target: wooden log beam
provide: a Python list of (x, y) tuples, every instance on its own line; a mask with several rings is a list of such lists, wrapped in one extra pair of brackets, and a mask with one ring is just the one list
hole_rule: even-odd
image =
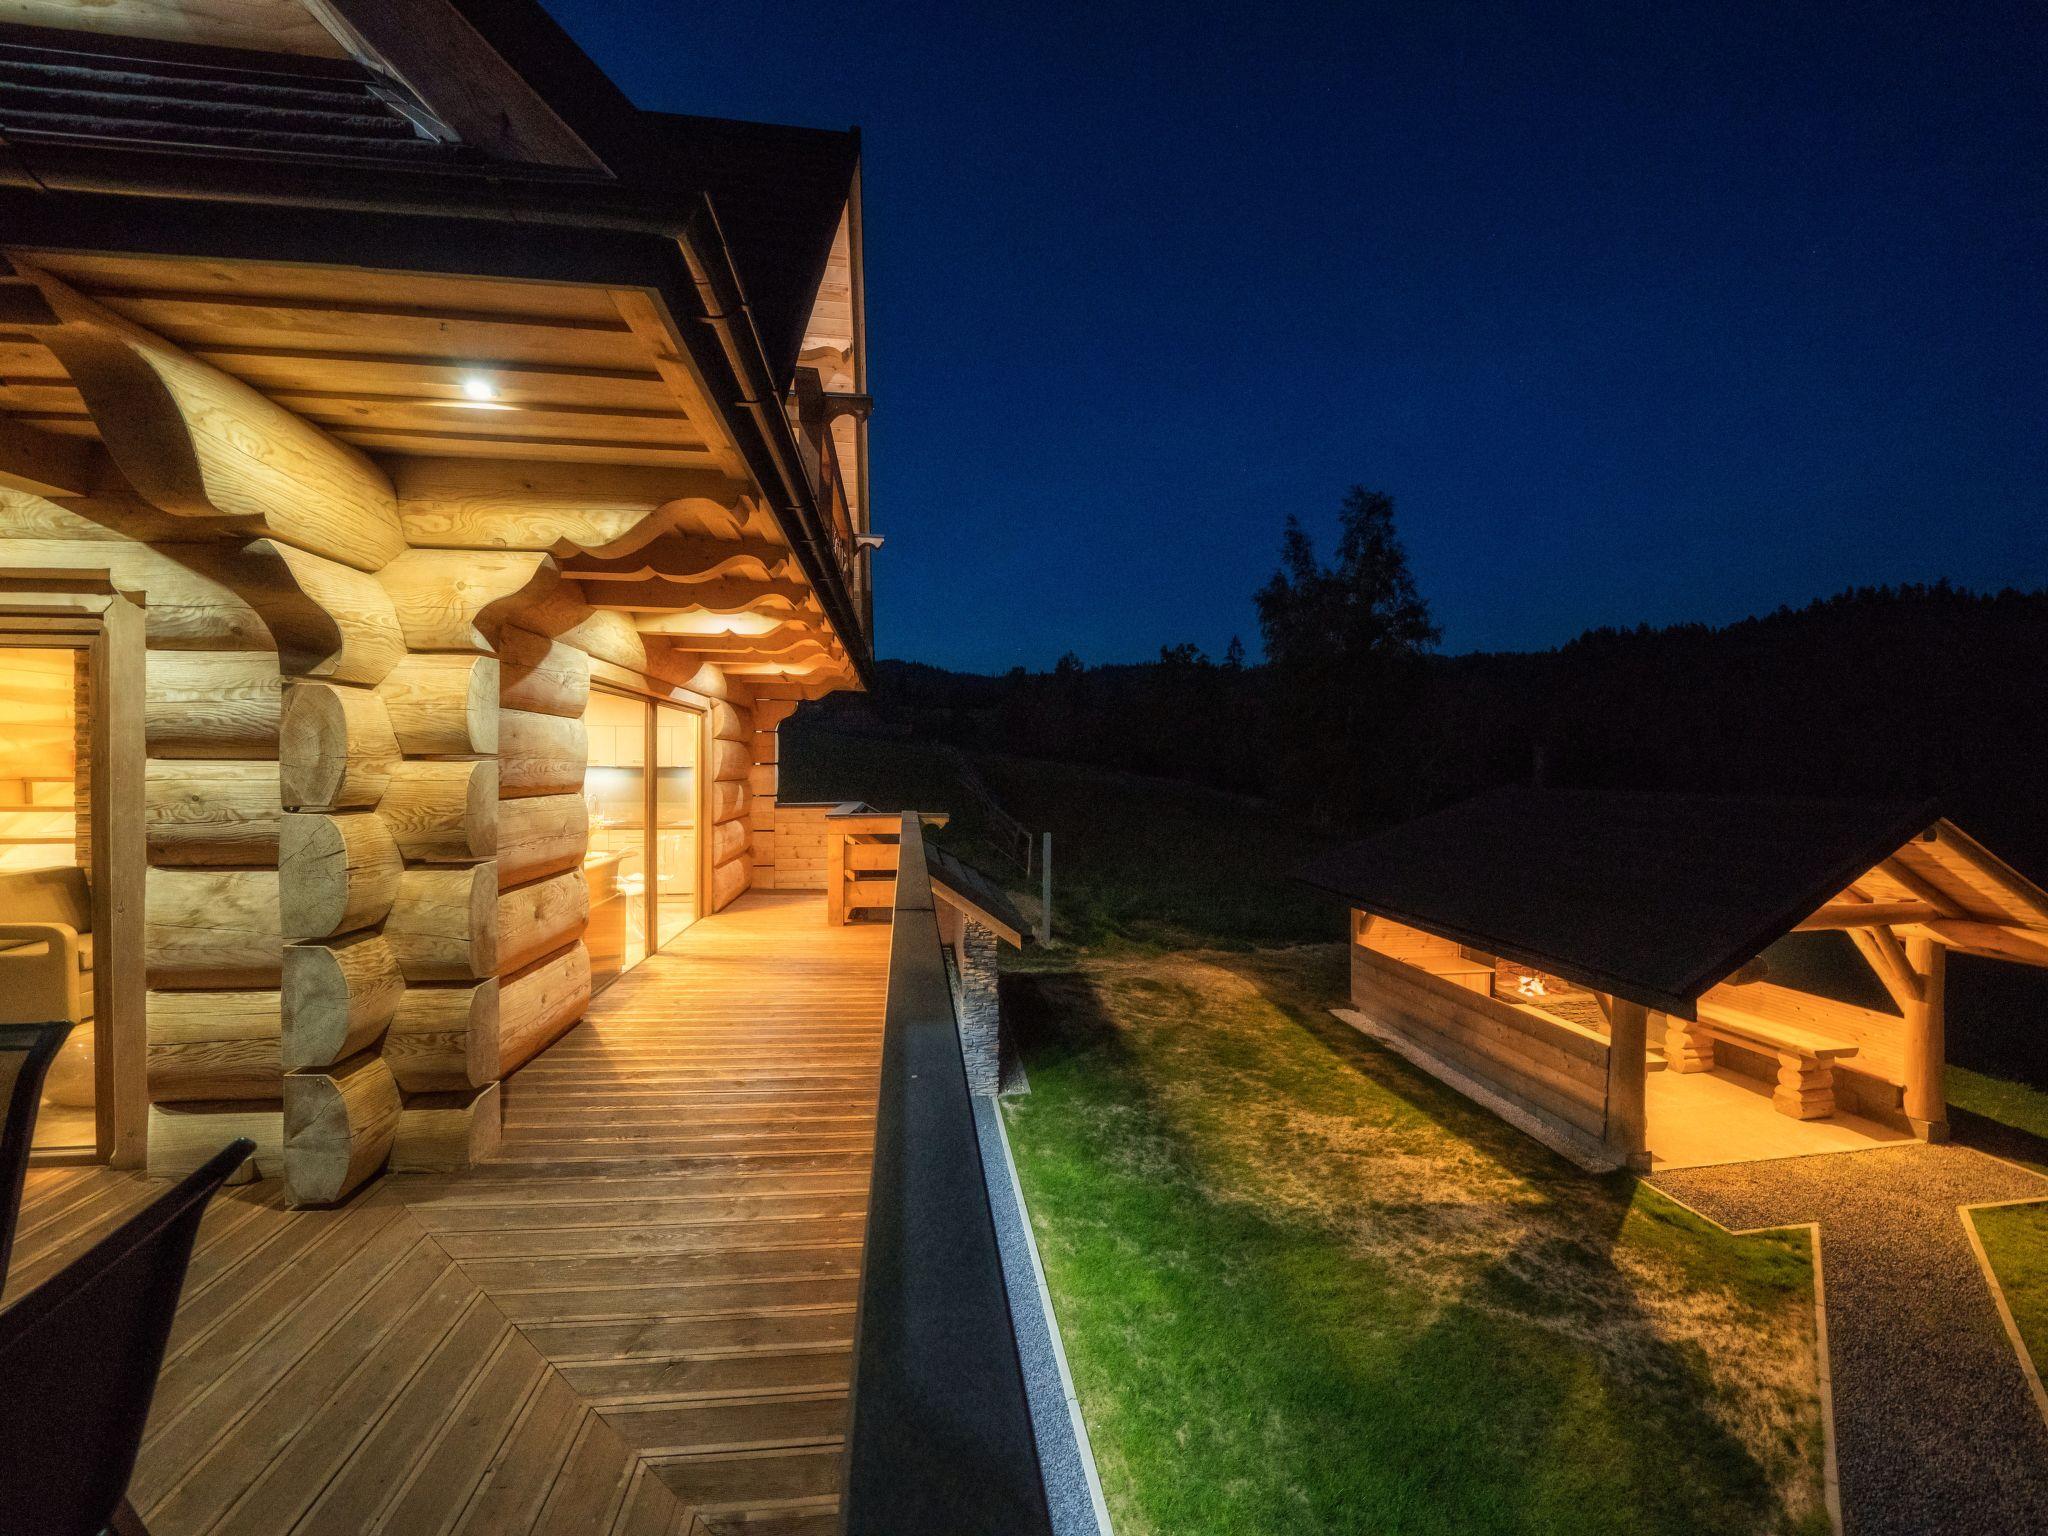
[(1643, 1005), (1620, 997), (1604, 998), (1610, 1026), (1607, 1057), (1605, 1145), (1630, 1168), (1647, 1170), (1649, 1157), (1646, 1139), (1647, 1042), (1648, 1012)]
[(47, 431), (31, 425), (0, 416), (0, 487), (41, 497), (69, 497), (89, 494), (107, 471), (103, 451), (90, 439)]
[(583, 720), (506, 708), (499, 714), (499, 793), (508, 798), (546, 794), (581, 793), (589, 752)]
[(678, 614), (656, 614), (635, 620), (643, 636), (662, 635), (679, 646), (708, 659), (737, 662), (778, 660), (815, 655), (821, 658), (830, 656), (836, 642), (828, 630), (814, 629), (798, 622), (787, 622), (757, 634), (699, 634), (689, 630), (690, 616)]
[(1924, 1141), (1945, 1141), (1948, 1135), (1945, 1092), (1945, 950), (1931, 938), (1915, 936), (1905, 940), (1904, 960), (1917, 981), (1916, 996), (1902, 1004), (1904, 1023), (1902, 1050), (1904, 1086), (1903, 1109), (1913, 1130)]
[(499, 749), (498, 717), (501, 674), (499, 659), (485, 655), (422, 653), (405, 656), (380, 683), (378, 691), (385, 702), (399, 749), (410, 756), (489, 756)]
[(35, 268), (24, 268), (63, 323), (28, 329), (63, 362), (118, 468), (146, 501), (168, 513), (255, 535), (267, 536), (363, 570), (375, 570), (405, 548), (393, 487), (373, 461), (242, 383)]
[(495, 861), (457, 868), (415, 867), (404, 871), (383, 930), (407, 982), (467, 981), (496, 976), (499, 969), (496, 919), (499, 874)]
[(274, 870), (154, 869), (146, 877), (144, 944), (149, 985), (157, 988), (210, 990), (275, 988), (280, 982), (283, 943), (280, 924), (279, 873)]
[(242, 1136), (256, 1143), (256, 1153), (230, 1183), (241, 1183), (279, 1175), (283, 1170), (283, 1118), (278, 1100), (265, 1102), (211, 1101), (150, 1105), (147, 1118), (146, 1172), (152, 1177), (179, 1178), (196, 1170), (231, 1141)]
[(2038, 966), (2048, 966), (2048, 932), (2018, 929), (1994, 923), (1962, 919), (1942, 918), (1921, 923), (1919, 927), (1941, 945), (1969, 953)]
[(1916, 973), (1896, 935), (1888, 928), (1859, 928), (1844, 929), (1901, 1012), (1922, 1000), (1921, 979)]
[(324, 810), (368, 807), (377, 803), (387, 789), (401, 757), (387, 708), (379, 694), (367, 689), (310, 680), (293, 680), (284, 687), (278, 749), (281, 801), (287, 809)]
[(401, 1101), (391, 1071), (376, 1055), (365, 1052), (325, 1072), (289, 1073), (283, 1081), (283, 1155), (286, 1202), (296, 1207), (337, 1202), (379, 1170), (388, 1158), (395, 1138)]
[(466, 1092), (408, 1095), (401, 1109), (389, 1165), (393, 1172), (443, 1172), (464, 1170), (489, 1158), (499, 1145), (501, 1129), (500, 1087), (495, 1081)]
[(711, 894), (713, 912), (721, 910), (746, 890), (751, 880), (751, 864), (746, 858), (740, 858), (716, 866), (713, 873)]
[(396, 765), (377, 811), (388, 824), (404, 857), (410, 862), (463, 863), (490, 858), (498, 850), (499, 830), (497, 762), (489, 758), (471, 761), (405, 760)]
[(149, 757), (260, 760), (278, 758), (282, 683), (275, 657), (263, 651), (148, 651), (145, 660), (144, 733)]
[(146, 645), (157, 650), (275, 651), (270, 625), (238, 591), (252, 562), (224, 546), (185, 543), (154, 546), (39, 498), (0, 490), (0, 531), (10, 572), (45, 571), (104, 572), (114, 588), (143, 599)]
[(505, 889), (580, 866), (588, 845), (588, 807), (580, 793), (528, 797), (503, 801), (498, 805), (498, 879)]
[(148, 1093), (151, 1101), (277, 1100), (281, 1093), (281, 999), (277, 990), (248, 991), (153, 991), (147, 994), (146, 1012)]
[(561, 582), (553, 560), (545, 554), (478, 550), (413, 549), (395, 558), (377, 574), (391, 598), (406, 646), (413, 651), (449, 651), (492, 654), (500, 628), (525, 606), (543, 601)]
[(257, 540), (247, 547), (242, 564), (251, 569), (266, 561), (274, 575), (265, 583), (245, 580), (241, 590), (264, 617), (278, 646), (280, 668), (286, 675), (369, 685), (377, 684), (405, 654), (405, 644), (390, 595), (376, 577), (354, 567), (272, 540)]
[(403, 869), (398, 843), (384, 817), (368, 810), (342, 813), (285, 812), (279, 843), (281, 926), (286, 942), (317, 940), (367, 927), (385, 918), (396, 895)]
[(282, 817), (278, 766), (275, 762), (175, 760), (150, 760), (145, 767), (144, 810), (147, 847), (151, 864), (159, 867), (269, 865), (277, 862)]
[[(562, 600), (546, 612), (530, 610), (526, 616), (529, 628), (586, 654), (593, 679), (602, 679), (607, 665), (636, 675), (650, 670), (648, 648), (631, 615), (617, 611), (591, 608), (578, 598)], [(645, 679), (635, 677), (632, 686), (639, 686)], [(574, 584), (564, 583), (565, 594)]]
[(677, 527), (704, 526), (737, 530), (746, 497), (746, 486), (715, 471), (592, 463), (518, 462), (477, 458), (407, 458), (394, 468), (400, 518), (410, 543), (419, 548), (570, 553), (584, 550), (623, 557)]
[(500, 970), (511, 971), (560, 949), (583, 936), (589, 913), (588, 883), (580, 867), (503, 891), (496, 906)]
[(494, 1081), (498, 1072), (499, 1048), (500, 982), (494, 977), (480, 981), (453, 983), (421, 983), (407, 986), (386, 1034), (381, 1053), (405, 1093), (466, 1091)]
[(1936, 827), (1936, 845), (1944, 855), (1954, 859), (1996, 890), (2013, 908), (2025, 914), (2030, 925), (2048, 926), (2048, 895), (1945, 819)]
[(811, 600), (810, 589), (802, 583), (777, 579), (751, 580), (736, 576), (686, 583), (662, 579), (627, 580), (590, 580), (581, 584), (582, 598), (592, 606), (651, 613), (659, 612), (727, 616), (807, 608)]
[[(712, 829), (712, 858), (714, 866), (746, 856), (748, 845), (748, 829), (743, 819), (732, 819), (716, 823)], [(889, 868), (895, 868), (892, 856)]]
[(661, 581), (673, 585), (709, 583), (736, 576), (759, 582), (787, 579), (797, 570), (794, 554), (787, 546), (750, 536), (730, 537), (678, 532), (670, 533), (629, 554), (613, 556), (572, 552), (561, 559), (564, 574), (586, 583)]
[(1922, 901), (1898, 902), (1834, 902), (1823, 906), (1798, 924), (1795, 931), (1819, 931), (1916, 923), (1940, 916), (1939, 910)]
[(356, 933), (325, 943), (292, 944), (284, 949), (280, 1059), (285, 1071), (326, 1067), (371, 1047), (388, 1028), (407, 988), (390, 945), (379, 933)]
[(501, 1077), (517, 1069), (561, 1035), (583, 1015), (590, 998), (590, 967), (586, 948), (580, 940), (566, 950), (502, 978), (500, 990), (500, 1043), (498, 1069)]
[(1939, 910), (1946, 916), (1971, 916), (1958, 902), (1898, 856), (1894, 855), (1881, 862), (1878, 869), (1896, 883), (1902, 886), (1916, 898)]
[(500, 632), (499, 704), (503, 707), (579, 719), (585, 714), (590, 684), (590, 655), (577, 647), (509, 625)]

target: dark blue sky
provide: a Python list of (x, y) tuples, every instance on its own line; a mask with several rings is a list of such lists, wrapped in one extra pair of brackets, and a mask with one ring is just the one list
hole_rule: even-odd
[(1270, 572), (1287, 512), (1325, 531), (1349, 482), (1390, 491), (1418, 578), (1453, 650), (1548, 647), (1594, 624), (1734, 619), (1857, 584), (1947, 578), (1977, 587), (2048, 584), (2048, 14), (2032, 3), (1945, 5), (1718, 3), (1087, 6), (548, 0), (551, 9), (642, 106), (864, 130), (869, 309), (880, 654), (978, 669), (1146, 658), (1163, 642), (1257, 643), (1250, 594)]

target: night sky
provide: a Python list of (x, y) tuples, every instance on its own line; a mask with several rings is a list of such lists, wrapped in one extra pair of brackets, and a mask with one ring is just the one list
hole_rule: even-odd
[(873, 429), (879, 654), (979, 670), (1147, 658), (1166, 642), (1258, 646), (1250, 593), (1270, 573), (1286, 513), (1326, 531), (1348, 483), (1387, 490), (1447, 650), (1547, 648), (1593, 625), (1730, 620), (1861, 584), (1948, 578), (1973, 588), (2048, 584), (2048, 11), (2029, 4), (1510, 4), (1081, 6), (548, 0), (549, 7), (643, 107), (863, 129)]

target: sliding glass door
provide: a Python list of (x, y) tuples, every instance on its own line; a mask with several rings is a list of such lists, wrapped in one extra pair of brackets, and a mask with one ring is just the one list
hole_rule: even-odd
[(703, 715), (667, 703), (656, 706), (656, 743), (655, 816), (656, 838), (655, 930), (657, 947), (668, 944), (700, 916), (699, 751)]
[[(92, 669), (85, 647), (19, 645), (10, 639), (0, 644), (0, 923), (17, 925), (15, 933), (0, 939), (0, 1023), (47, 1023), (68, 1017), (76, 1022), (47, 1074), (33, 1127), (32, 1147), (38, 1152), (95, 1155), (100, 1142), (96, 1097), (98, 1021), (95, 1017), (90, 736)], [(68, 931), (76, 940), (69, 952), (57, 936)], [(63, 997), (69, 1008), (48, 1000)]]
[(586, 715), (589, 752), (585, 791), (591, 829), (585, 867), (590, 896), (589, 945), (594, 990), (599, 990), (680, 934), (701, 913), (700, 756), (703, 717), (696, 711), (594, 686)]

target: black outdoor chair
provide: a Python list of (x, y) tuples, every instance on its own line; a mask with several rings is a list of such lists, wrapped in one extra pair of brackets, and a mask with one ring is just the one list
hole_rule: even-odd
[(126, 1497), (199, 1222), (212, 1195), (255, 1149), (251, 1141), (240, 1138), (0, 1315), (0, 1531), (28, 1536), (147, 1536)]
[(5, 1111), (4, 1123), (0, 1123), (0, 1285), (4, 1285), (18, 1219), (37, 1111), (47, 1070), (73, 1025), (68, 1021), (34, 1024), (0, 1024), (0, 1105)]

